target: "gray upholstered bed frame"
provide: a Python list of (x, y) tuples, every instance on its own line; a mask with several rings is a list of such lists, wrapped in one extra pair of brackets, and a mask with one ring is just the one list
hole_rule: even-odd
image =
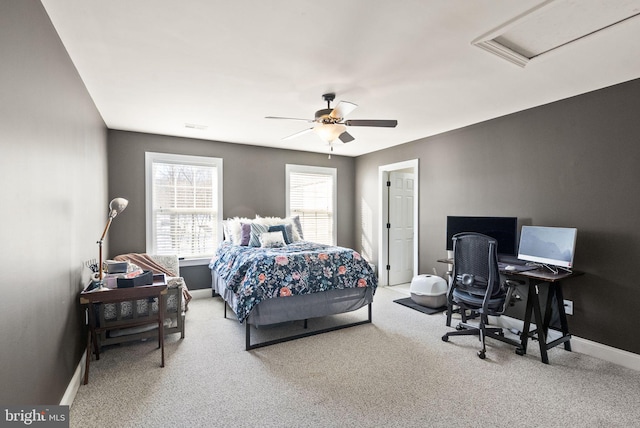
[[(372, 322), (372, 311), (373, 291), (370, 287), (359, 288), (337, 289), (317, 293), (264, 300), (257, 305), (245, 321), (246, 350), (254, 349), (275, 344)], [(268, 325), (291, 321), (304, 320), (304, 328), (306, 329), (308, 319), (354, 311), (368, 305), (368, 316), (366, 320), (335, 326), (320, 330), (310, 331), (260, 343), (251, 344), (251, 325), (256, 326)], [(235, 304), (235, 294), (227, 288), (225, 282), (217, 275), (215, 271), (211, 269), (212, 279), (212, 297), (220, 296), (225, 302), (224, 316), (227, 316), (227, 306), (233, 308)]]

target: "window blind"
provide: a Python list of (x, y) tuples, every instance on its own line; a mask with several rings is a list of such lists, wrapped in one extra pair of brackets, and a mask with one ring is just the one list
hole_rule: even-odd
[(299, 215), (305, 240), (332, 245), (334, 233), (334, 178), (332, 174), (293, 171), (289, 171), (289, 216)]
[(152, 185), (151, 210), (152, 250), (155, 254), (164, 255), (176, 254), (184, 258), (197, 258), (208, 257), (213, 254), (218, 241), (218, 181), (218, 166), (167, 160), (152, 160), (151, 177)]

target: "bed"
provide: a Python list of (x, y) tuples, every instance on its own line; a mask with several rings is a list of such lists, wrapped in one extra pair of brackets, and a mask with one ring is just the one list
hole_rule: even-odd
[[(221, 243), (210, 263), (213, 293), (225, 299), (225, 316), (228, 304), (240, 322), (245, 324), (246, 346), (248, 350), (348, 327), (369, 323), (372, 319), (371, 306), (377, 285), (377, 279), (372, 266), (354, 250), (342, 247), (324, 245), (305, 241), (288, 227), (287, 231), (264, 232), (279, 225), (271, 225), (263, 229), (259, 245), (248, 245), (241, 239), (230, 239)], [(305, 330), (308, 319), (354, 311), (368, 305), (368, 318), (362, 321), (348, 323), (316, 331), (302, 333), (259, 343), (251, 343), (251, 326), (262, 326), (304, 319)], [(270, 246), (266, 235), (275, 235), (282, 245)], [(290, 237), (289, 242), (279, 240), (280, 234)]]

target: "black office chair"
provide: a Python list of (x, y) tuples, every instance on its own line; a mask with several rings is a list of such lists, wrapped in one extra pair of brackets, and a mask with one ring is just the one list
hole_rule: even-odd
[[(453, 236), (454, 263), (448, 291), (448, 325), (450, 325), (450, 317), (454, 306), (458, 306), (462, 321), (456, 326), (457, 331), (449, 332), (442, 337), (443, 341), (447, 342), (450, 336), (467, 335), (477, 335), (482, 344), (482, 348), (477, 355), (483, 360), (486, 356), (485, 338), (490, 337), (520, 347), (520, 342), (505, 337), (502, 328), (488, 327), (488, 316), (501, 316), (510, 302), (513, 290), (518, 283), (511, 281), (500, 282), (497, 258), (497, 241), (491, 237), (477, 233), (461, 233)], [(468, 318), (479, 318), (479, 323), (477, 327), (467, 323)]]

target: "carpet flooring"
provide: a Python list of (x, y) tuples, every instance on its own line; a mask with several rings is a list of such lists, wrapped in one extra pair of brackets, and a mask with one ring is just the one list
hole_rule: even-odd
[[(99, 361), (92, 361), (89, 384), (81, 385), (70, 410), (71, 427), (361, 427), (405, 428), (410, 427), (624, 427), (637, 426), (640, 419), (640, 373), (592, 357), (555, 348), (549, 352), (550, 364), (542, 364), (535, 346), (524, 356), (516, 355), (512, 346), (488, 340), (486, 360), (475, 356), (480, 344), (475, 337), (456, 337), (445, 343), (440, 338), (447, 330), (444, 313), (428, 316), (395, 303), (398, 298), (408, 297), (391, 288), (380, 287), (375, 294), (372, 323), (250, 351), (244, 351), (244, 326), (232, 318), (223, 318), (223, 302), (218, 298), (193, 299), (187, 314), (185, 338), (181, 340), (178, 335), (168, 335), (166, 341), (166, 367), (159, 368), (160, 356), (156, 340), (104, 348)], [(366, 319), (366, 309), (320, 321), (310, 320), (310, 328), (320, 328), (333, 322)], [(300, 324), (292, 323), (256, 330), (256, 335), (267, 337), (299, 330)]]

